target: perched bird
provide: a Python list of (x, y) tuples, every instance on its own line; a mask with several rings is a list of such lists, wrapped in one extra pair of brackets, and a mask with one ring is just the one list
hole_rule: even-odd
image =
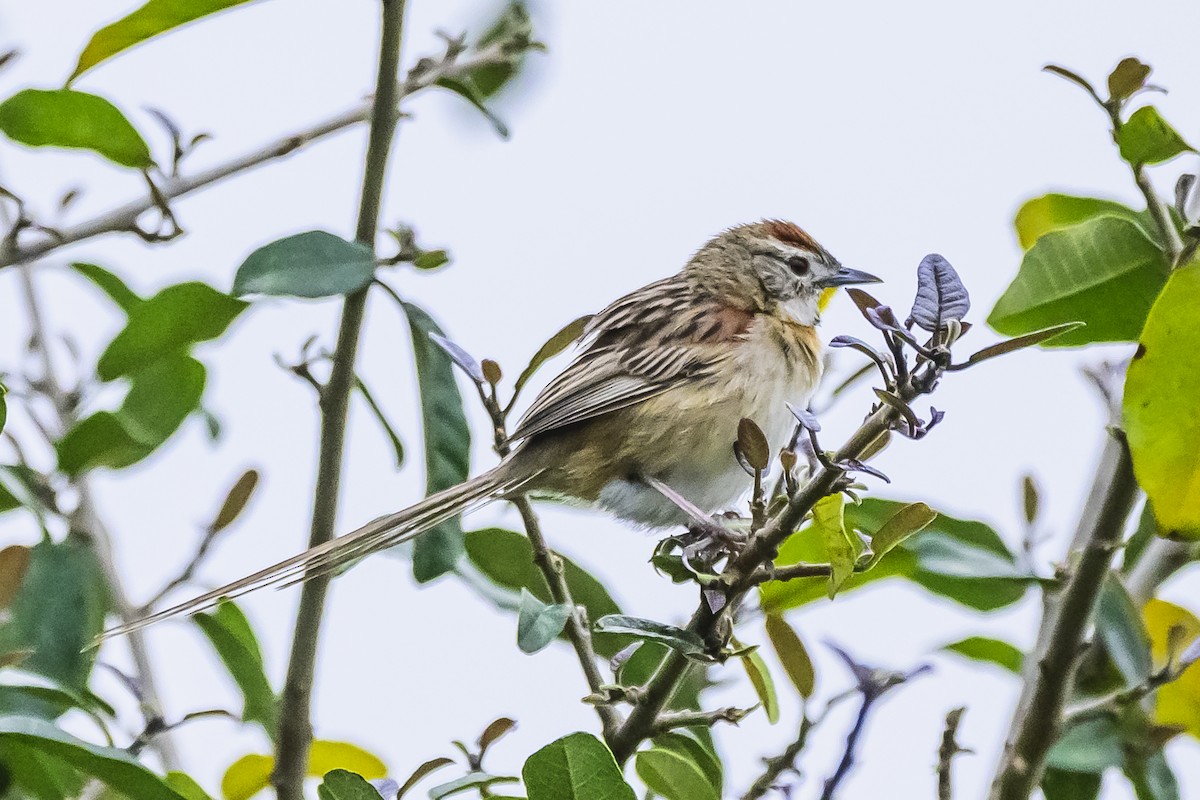
[(821, 292), (832, 287), (879, 281), (875, 276), (844, 267), (802, 229), (789, 222), (770, 220), (727, 229), (706, 243), (678, 273), (627, 294), (597, 314), (586, 327), (579, 356), (541, 392), (511, 435), (514, 448), (503, 461), (483, 474), (298, 555), (184, 603), (112, 631), (115, 635), (269, 585), (323, 574), (410, 539), (424, 531), (485, 502), (524, 493), (554, 496), (603, 509), (619, 518), (653, 528), (682, 524), (730, 506), (747, 490), (750, 481), (733, 454), (740, 419), (752, 418), (776, 447), (786, 442), (794, 423), (786, 403), (804, 407), (822, 377), (822, 344), (816, 331)]

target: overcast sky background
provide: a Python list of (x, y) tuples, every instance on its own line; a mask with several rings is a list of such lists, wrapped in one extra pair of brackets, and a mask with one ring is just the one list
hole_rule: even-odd
[[(1138, 54), (1173, 93), (1156, 101), (1186, 137), (1200, 138), (1200, 61), (1195, 8), (1178, 2), (1019, 2), (988, 8), (960, 3), (541, 3), (534, 8), (536, 32), (550, 47), (500, 110), (514, 132), (504, 143), (457, 96), (426, 94), (407, 105), (386, 190), (383, 222), (412, 222), (424, 244), (450, 248), (454, 265), (431, 276), (398, 271), (392, 283), (437, 316), (457, 343), (515, 373), (561, 324), (678, 268), (705, 239), (726, 226), (774, 215), (795, 220), (847, 264), (885, 277), (876, 295), (902, 309), (911, 301), (916, 264), (931, 250), (949, 257), (970, 287), (979, 324), (1014, 274), (1020, 258), (1010, 219), (1022, 200), (1055, 189), (1141, 202), (1096, 110), (1075, 87), (1038, 71), (1053, 60), (1100, 81), (1123, 55)], [(573, 654), (561, 643), (530, 658), (515, 648), (515, 624), (450, 578), (418, 591), (403, 560), (377, 556), (337, 582), (326, 615), (315, 715), (318, 737), (354, 741), (381, 755), (398, 778), (505, 714), (521, 726), (494, 750), (491, 770), (515, 772), (530, 752), (570, 730), (597, 728)], [(252, 506), (201, 571), (215, 585), (292, 554), (306, 540), (317, 427), (311, 390), (272, 364), (275, 353), (291, 358), (311, 333), (331, 343), (337, 304), (265, 300), (200, 355), (211, 368), (207, 403), (224, 421), (225, 439), (212, 448), (199, 420), (189, 421), (167, 449), (133, 469), (95, 479), (101, 512), (117, 535), (120, 566), (135, 601), (147, 598), (183, 564), (233, 478), (253, 465), (266, 479)], [(215, 164), (350, 106), (371, 89), (377, 45), (376, 3), (271, 0), (233, 11), (128, 53), (84, 76), (78, 87), (114, 99), (167, 154), (145, 106), (162, 108), (190, 132), (213, 132), (190, 167)], [(1094, 350), (1020, 354), (947, 379), (934, 400), (947, 420), (924, 442), (896, 442), (877, 462), (894, 480), (879, 496), (924, 500), (952, 514), (989, 520), (1014, 549), (1021, 540), (1018, 479), (1031, 471), (1044, 488), (1042, 568), (1061, 557), (1102, 442), (1103, 411), (1079, 370), (1106, 353)], [(850, 683), (821, 641), (834, 640), (867, 663), (901, 669), (932, 662), (937, 670), (890, 696), (868, 730), (846, 797), (934, 797), (936, 749), (946, 711), (968, 706), (959, 740), (976, 751), (955, 761), (959, 797), (983, 796), (1019, 686), (1001, 671), (934, 654), (940, 645), (973, 634), (1001, 636), (1026, 649), (1036, 636), (1034, 602), (981, 618), (900, 583), (886, 583), (790, 614), (818, 661), (818, 705)], [(359, 128), (176, 204), (188, 236), (160, 249), (112, 236), (62, 251), (37, 267), (54, 332), (74, 334), (92, 359), (120, 324), (109, 305), (63, 266), (81, 259), (114, 269), (142, 294), (197, 277), (227, 290), (237, 265), (255, 246), (312, 227), (352, 235), (366, 136)], [(406, 328), (388, 300), (372, 297), (360, 369), (401, 431), (410, 457), (400, 473), (375, 422), (357, 402), (352, 413), (340, 530), (417, 500), (423, 488), (418, 411)], [(678, 623), (695, 607), (693, 593), (658, 576), (645, 564), (654, 541), (594, 514), (546, 507), (543, 521), (552, 544), (603, 576), (626, 612)], [(0, 2), (0, 47), (20, 46), (21, 61), (0, 74), (0, 93), (61, 83), (92, 32), (138, 5), (122, 0), (15, 2)], [(142, 192), (139, 180), (88, 155), (29, 151), (0, 147), (0, 180), (48, 216), (66, 189), (86, 189), (69, 218), (81, 220)], [(239, 707), (235, 689), (192, 624), (176, 621), (149, 632), (171, 717), (209, 706)], [(761, 713), (719, 734), (732, 796), (795, 734), (799, 705), (778, 670), (784, 718), (770, 727)], [(267, 745), (254, 729), (215, 719), (189, 725), (177, 735), (189, 769), (213, 793), (227, 764)], [(406, 24), (405, 64), (440, 48), (433, 31), (478, 27), (495, 9), (483, 0), (412, 1)], [(271, 679), (282, 682), (297, 590), (248, 597), (243, 605), (261, 636)], [(800, 798), (812, 797), (837, 760), (853, 709), (847, 703), (829, 718), (809, 746)], [(0, 364), (16, 364), (27, 331), (13, 270), (0, 274)], [(851, 431), (871, 401), (863, 385), (823, 419), (828, 447)], [(1168, 749), (1186, 796), (1200, 794), (1200, 746), (1182, 739)], [(823, 335), (871, 333), (843, 297), (826, 314)], [(732, 663), (711, 703), (752, 705), (754, 692)], [(1169, 583), (1164, 595), (1200, 612), (1194, 568)], [(477, 469), (493, 463), (484, 415), (471, 404)], [(10, 514), (0, 522), (0, 542), (34, 540), (32, 527)], [(497, 506), (476, 514), (469, 525), (518, 525), (511, 511)], [(968, 341), (979, 347), (996, 339), (982, 324)], [(120, 644), (105, 647), (103, 658), (125, 663)], [(1159, 169), (1166, 188), (1183, 164)], [(1129, 796), (1114, 778), (1105, 797)], [(100, 675), (105, 697), (120, 690)], [(766, 640), (752, 624), (743, 638)], [(858, 364), (840, 359), (837, 375)]]

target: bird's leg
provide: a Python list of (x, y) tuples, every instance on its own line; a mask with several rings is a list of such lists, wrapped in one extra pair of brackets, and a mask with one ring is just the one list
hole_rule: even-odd
[(692, 541), (685, 548), (685, 557), (689, 555), (702, 556), (716, 544), (721, 551), (736, 552), (746, 543), (746, 534), (726, 527), (704, 512), (663, 481), (650, 476), (642, 476), (642, 481), (659, 493), (685, 513), (689, 519), (688, 530)]

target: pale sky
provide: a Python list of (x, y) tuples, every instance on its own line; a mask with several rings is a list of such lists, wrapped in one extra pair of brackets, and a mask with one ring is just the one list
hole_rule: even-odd
[[(1141, 202), (1095, 108), (1081, 91), (1039, 70), (1053, 60), (1100, 81), (1121, 57), (1137, 53), (1172, 94), (1155, 101), (1186, 137), (1200, 138), (1200, 58), (1195, 7), (1179, 2), (961, 3), (673, 2), (538, 4), (534, 24), (551, 53), (536, 58), (518, 96), (498, 108), (514, 135), (504, 143), (455, 96), (428, 94), (407, 105), (386, 190), (383, 221), (414, 223), (424, 244), (450, 248), (454, 265), (430, 276), (397, 271), (392, 285), (436, 315), (457, 343), (515, 375), (538, 346), (565, 322), (678, 268), (705, 239), (725, 226), (776, 215), (797, 221), (845, 263), (885, 277), (875, 295), (902, 309), (912, 300), (915, 266), (928, 251), (941, 252), (958, 268), (976, 303), (970, 319), (980, 324), (1020, 262), (1010, 219), (1022, 200), (1053, 189)], [(496, 715), (514, 716), (520, 726), (491, 753), (491, 770), (516, 772), (527, 755), (563, 733), (597, 728), (574, 657), (564, 644), (528, 657), (515, 648), (515, 619), (497, 612), (451, 578), (417, 590), (404, 560), (377, 556), (336, 582), (326, 617), (315, 713), (318, 737), (354, 741), (381, 755), (401, 781), (421, 761), (450, 752), (449, 739), (472, 740)], [(230, 482), (249, 465), (265, 475), (260, 494), (201, 571), (211, 586), (293, 554), (306, 539), (317, 427), (311, 390), (274, 366), (273, 353), (292, 358), (311, 333), (332, 342), (335, 302), (262, 301), (200, 355), (211, 370), (206, 402), (224, 421), (225, 439), (212, 448), (198, 419), (189, 421), (167, 449), (133, 469), (96, 476), (100, 512), (117, 533), (120, 565), (135, 601), (148, 597), (183, 564)], [(210, 20), (101, 65), (78, 85), (114, 99), (165, 153), (146, 105), (164, 109), (189, 132), (213, 132), (190, 166), (209, 166), (346, 108), (371, 90), (376, 52), (376, 3), (267, 0)], [(1102, 441), (1103, 411), (1079, 369), (1124, 349), (1019, 354), (946, 379), (933, 401), (948, 417), (925, 441), (894, 444), (877, 462), (893, 479), (877, 496), (923, 500), (952, 514), (990, 521), (1014, 549), (1020, 543), (1019, 479), (1031, 471), (1044, 488), (1042, 569), (1061, 558)], [(883, 702), (866, 735), (845, 797), (934, 797), (936, 751), (946, 710), (968, 706), (959, 740), (976, 751), (954, 763), (959, 798), (983, 796), (1019, 687), (1008, 674), (934, 653), (942, 644), (973, 634), (1000, 636), (1026, 649), (1035, 639), (1035, 601), (982, 618), (902, 583), (886, 583), (790, 614), (817, 659), (818, 703), (848, 687), (850, 678), (820, 642), (832, 639), (867, 663), (904, 670), (928, 661), (937, 669)], [(360, 128), (177, 203), (187, 236), (163, 248), (112, 236), (61, 251), (37, 267), (54, 331), (74, 334), (92, 359), (120, 324), (117, 315), (63, 266), (82, 259), (116, 270), (140, 293), (197, 277), (227, 290), (237, 265), (253, 248), (311, 227), (352, 235), (365, 139)], [(397, 474), (387, 443), (363, 406), (353, 408), (340, 530), (417, 500), (423, 487), (418, 411), (406, 328), (389, 301), (371, 300), (360, 369), (399, 428), (410, 458)], [(603, 577), (626, 613), (680, 623), (695, 605), (692, 589), (675, 587), (646, 565), (654, 540), (593, 513), (546, 507), (542, 514), (550, 543)], [(138, 5), (125, 0), (0, 2), (0, 48), (21, 47), (21, 61), (0, 74), (0, 93), (61, 82), (93, 30)], [(69, 187), (86, 188), (70, 215), (79, 220), (140, 194), (140, 180), (88, 155), (28, 151), (0, 146), (1, 181), (47, 213)], [(175, 622), (149, 632), (171, 717), (213, 706), (240, 707), (235, 689), (192, 624)], [(744, 791), (761, 766), (795, 736), (798, 701), (779, 670), (783, 720), (771, 727), (761, 713), (718, 733), (732, 797)], [(189, 771), (214, 794), (227, 764), (268, 744), (255, 729), (216, 719), (192, 724), (177, 734)], [(479, 0), (412, 1), (406, 25), (405, 64), (437, 49), (436, 28), (455, 32), (489, 17), (493, 6)], [(260, 634), (271, 680), (282, 683), (298, 591), (257, 594), (242, 604)], [(837, 760), (853, 710), (846, 704), (829, 718), (810, 744), (799, 798), (813, 797)], [(15, 364), (26, 333), (12, 270), (0, 274), (0, 364)], [(863, 385), (823, 419), (827, 447), (849, 434), (870, 403)], [(1186, 797), (1200, 793), (1200, 746), (1182, 738), (1168, 748)], [(730, 663), (709, 703), (751, 705), (755, 697), (739, 666)], [(843, 297), (826, 313), (823, 336), (872, 334)], [(1200, 612), (1194, 568), (1167, 585), (1165, 596)], [(471, 403), (476, 469), (493, 463), (484, 414)], [(33, 540), (28, 522), (10, 514), (0, 521), (0, 542)], [(511, 510), (494, 506), (468, 520), (468, 526), (519, 524)], [(978, 347), (997, 338), (981, 324), (970, 337)], [(121, 690), (102, 675), (96, 686), (108, 698)], [(742, 639), (765, 642), (759, 625), (749, 624)], [(1159, 168), (1166, 188), (1184, 164)], [(1115, 776), (1105, 797), (1130, 797)], [(119, 643), (102, 658), (125, 663)]]

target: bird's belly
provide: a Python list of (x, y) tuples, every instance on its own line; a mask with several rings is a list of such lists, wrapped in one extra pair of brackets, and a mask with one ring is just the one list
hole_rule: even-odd
[(738, 463), (733, 447), (741, 418), (750, 418), (764, 431), (773, 454), (788, 444), (795, 423), (786, 403), (806, 404), (818, 378), (814, 370), (800, 373), (770, 359), (763, 360), (707, 382), (707, 386), (689, 386), (667, 392), (642, 404), (634, 424), (626, 430), (630, 452), (638, 455), (627, 474), (609, 481), (600, 490), (597, 503), (616, 516), (654, 528), (687, 523), (687, 515), (661, 493), (636, 478), (640, 474), (661, 480), (706, 514), (729, 509), (750, 489), (751, 479)]

